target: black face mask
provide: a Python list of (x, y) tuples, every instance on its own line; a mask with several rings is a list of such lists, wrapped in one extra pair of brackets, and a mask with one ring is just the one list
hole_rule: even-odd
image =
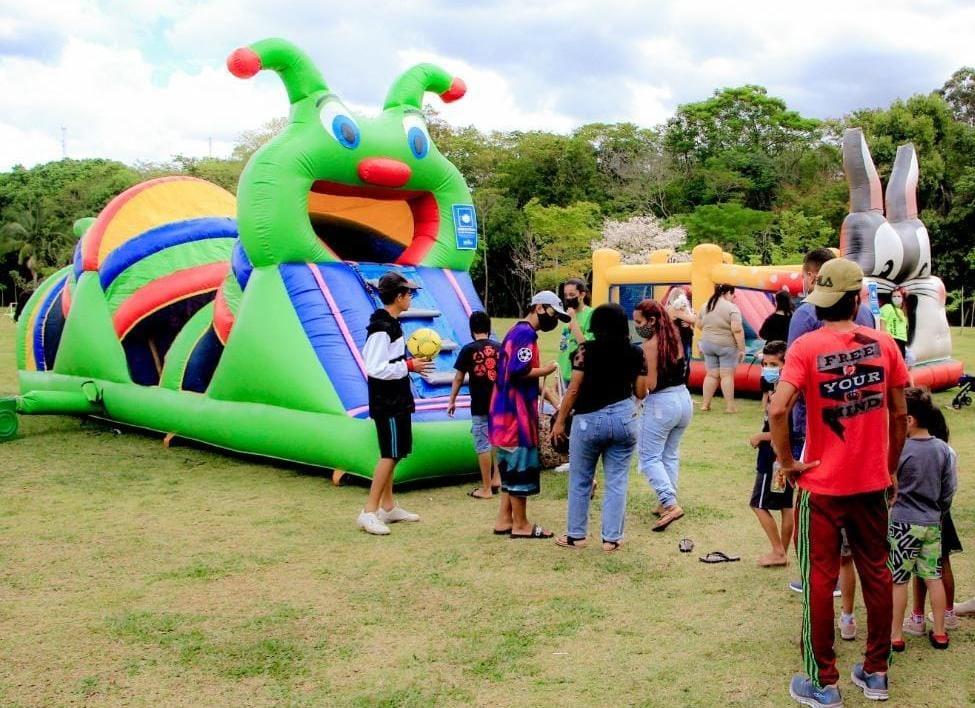
[(548, 314), (547, 312), (538, 313), (539, 328), (541, 331), (548, 332), (554, 330), (557, 326), (559, 321), (557, 316)]
[(580, 305), (580, 301), (579, 298), (565, 298), (565, 304), (566, 308), (573, 309), (578, 309)]

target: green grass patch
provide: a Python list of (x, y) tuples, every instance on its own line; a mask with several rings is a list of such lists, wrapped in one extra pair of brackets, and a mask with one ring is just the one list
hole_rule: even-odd
[[(798, 648), (799, 597), (785, 588), (796, 568), (761, 570), (754, 564), (768, 544), (748, 507), (756, 458), (746, 439), (762, 425), (756, 400), (745, 400), (738, 416), (696, 414), (683, 443), (679, 499), (687, 515), (664, 533), (652, 533), (654, 495), (634, 465), (630, 478), (626, 542), (616, 554), (602, 554), (598, 544), (602, 492), (591, 505), (589, 549), (565, 550), (550, 542), (513, 541), (490, 534), (497, 504), (467, 498), (471, 480), (397, 491), (398, 500), (424, 517), (420, 524), (397, 524), (388, 538), (367, 537), (353, 523), (366, 493), (362, 484), (334, 488), (325, 476), (282, 465), (228, 457), (204, 448), (162, 447), (159, 437), (65, 417), (22, 417), (20, 438), (0, 447), (0, 705), (149, 704), (336, 706), (607, 705), (781, 706), (788, 703), (787, 679), (801, 667)], [(892, 669), (892, 700), (899, 705), (970, 705), (975, 699), (969, 679), (975, 659), (975, 620), (965, 619), (948, 652), (932, 652), (924, 639), (912, 640)], [(959, 533), (969, 549), (953, 558), (960, 601), (975, 593), (975, 482), (975, 407), (946, 413), (961, 464), (961, 486), (953, 510)], [(531, 519), (561, 533), (565, 528), (567, 475), (544, 473), (541, 494), (528, 503)], [(16, 391), (11, 325), (0, 317), (0, 395)], [(863, 655), (862, 639), (836, 646), (842, 675)], [(697, 557), (718, 549), (741, 555), (742, 562), (709, 566)], [(975, 331), (954, 338), (959, 356), (975, 363)], [(558, 332), (541, 336), (543, 359), (555, 357)], [(841, 685), (848, 705), (866, 705), (846, 679)], [(695, 552), (682, 555), (676, 544), (684, 535), (695, 540)], [(864, 608), (857, 598), (858, 621), (865, 627)], [(937, 396), (947, 406), (952, 394)]]

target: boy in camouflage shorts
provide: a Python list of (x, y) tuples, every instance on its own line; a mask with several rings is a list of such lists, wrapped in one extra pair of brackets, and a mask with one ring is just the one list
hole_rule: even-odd
[(905, 392), (908, 412), (907, 440), (902, 452), (898, 469), (896, 498), (891, 510), (888, 536), (890, 547), (888, 565), (892, 573), (893, 595), (892, 650), (904, 652), (903, 623), (908, 597), (908, 585), (912, 572), (925, 582), (932, 604), (934, 628), (928, 635), (931, 643), (936, 649), (946, 649), (949, 643), (944, 617), (946, 602), (941, 570), (941, 515), (948, 510), (956, 487), (956, 466), (954, 453), (946, 443), (931, 435), (928, 429), (935, 413), (930, 395), (908, 388)]

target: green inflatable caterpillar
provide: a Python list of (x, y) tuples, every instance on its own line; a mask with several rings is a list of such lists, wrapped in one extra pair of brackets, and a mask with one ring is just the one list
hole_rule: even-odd
[(292, 104), (288, 126), (253, 156), (240, 177), (237, 198), (209, 182), (181, 175), (141, 183), (112, 200), (96, 219), (79, 220), (74, 262), (45, 281), (28, 302), (18, 321), (17, 354), (21, 397), (0, 407), (1, 431), (12, 437), (11, 405), (20, 413), (88, 414), (232, 450), (327, 467), (369, 477), (378, 455), (374, 428), (368, 418), (366, 377), (361, 352), (370, 315), (380, 304), (373, 284), (385, 271), (396, 270), (424, 287), (403, 319), (406, 336), (422, 326), (436, 330), (445, 344), (435, 363), (439, 373), (411, 380), (416, 400), (415, 453), (396, 468), (398, 481), (472, 472), (477, 462), (462, 411), (470, 404), (464, 390), (456, 420), (446, 416), (454, 352), (470, 338), (467, 322), (471, 311), (483, 308), (467, 273), (478, 245), (476, 216), (465, 180), (432, 143), (420, 109), (427, 90), (450, 102), (465, 94), (463, 81), (426, 63), (407, 70), (394, 83), (377, 118), (355, 117), (329, 88), (307, 55), (283, 39), (266, 39), (231, 53), (227, 65), (233, 75), (247, 79), (265, 68), (278, 72)]

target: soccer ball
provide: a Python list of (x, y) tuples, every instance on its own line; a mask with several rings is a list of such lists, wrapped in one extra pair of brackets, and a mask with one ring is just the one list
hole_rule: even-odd
[(432, 359), (438, 355), (442, 346), (442, 342), (438, 333), (432, 329), (428, 328), (421, 328), (412, 333), (407, 341), (407, 348), (414, 357)]

